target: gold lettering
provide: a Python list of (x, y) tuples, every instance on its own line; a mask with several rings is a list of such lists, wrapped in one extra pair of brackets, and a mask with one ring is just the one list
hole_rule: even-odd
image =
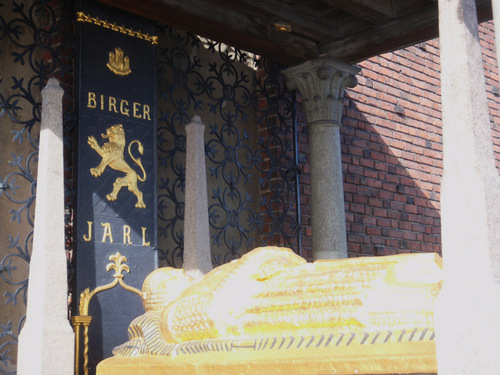
[(146, 229), (148, 228), (142, 227), (141, 226), (142, 234), (142, 246), (151, 246), (150, 241), (146, 242)]
[(109, 99), (109, 109), (108, 109), (110, 113), (112, 111), (112, 107), (115, 113), (119, 113), (118, 112), (116, 108), (116, 100), (115, 98), (110, 96)]
[(96, 108), (97, 103), (96, 102), (96, 97), (95, 93), (91, 92), (89, 92), (88, 95), (88, 108)]
[(130, 236), (131, 234), (131, 227), (127, 225), (124, 225), (123, 228), (123, 244), (127, 244), (131, 245), (132, 243)]
[(140, 114), (139, 115), (140, 103), (134, 102), (133, 105), (133, 117), (138, 118), (142, 118)]
[(108, 112), (112, 112), (129, 117), (132, 110), (132, 115), (134, 118), (143, 119), (151, 121), (151, 107), (146, 104), (142, 104), (138, 102), (132, 102), (132, 108), (131, 108), (128, 100), (117, 98), (110, 96), (99, 94), (99, 100), (97, 97), (97, 93), (88, 91), (88, 97), (87, 108), (100, 108), (101, 111), (105, 111), (106, 101), (108, 106), (107, 109)]
[(101, 223), (101, 224), (104, 228), (104, 232), (103, 234), (102, 241), (100, 242), (104, 243), (106, 242), (106, 238), (109, 238), (109, 242), (112, 243), (113, 243), (113, 239), (112, 234), (111, 227), (110, 223)]
[(146, 119), (146, 116), (148, 120), (151, 121), (150, 114), (150, 109), (148, 105), (144, 105), (143, 108), (143, 118)]
[(121, 114), (128, 116), (129, 116), (128, 101), (126, 100), (121, 100), (120, 103), (120, 110)]
[(87, 221), (88, 227), (88, 233), (83, 235), (83, 237), (84, 241), (88, 242), (91, 241), (92, 237), (92, 226), (93, 222), (91, 221)]

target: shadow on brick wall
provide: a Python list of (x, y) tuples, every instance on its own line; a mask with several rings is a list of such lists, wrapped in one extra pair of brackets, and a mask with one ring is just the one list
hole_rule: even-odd
[(427, 123), (413, 122), (413, 126), (408, 125), (404, 108), (396, 104), (391, 108), (379, 108), (380, 113), (374, 113), (373, 108), (368, 111), (347, 95), (346, 104), (341, 132), (347, 235), (349, 256), (386, 255), (409, 252), (441, 252), (439, 197), (442, 164), (441, 149), (441, 135), (436, 131), (432, 132)]

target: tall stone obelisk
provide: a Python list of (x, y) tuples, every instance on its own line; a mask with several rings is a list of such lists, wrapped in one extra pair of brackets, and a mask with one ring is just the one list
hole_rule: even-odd
[(436, 314), (436, 338), (438, 369), (439, 375), (495, 375), (500, 373), (500, 357), (496, 343), (500, 338), (500, 178), (495, 165), (480, 43), (479, 38), (475, 0), (439, 0), (439, 19), (441, 51), (441, 73), (443, 124), (443, 177), (441, 187), (442, 251), (443, 255), (444, 284), (438, 299)]
[(56, 78), (51, 78), (42, 92), (42, 111), (37, 182), (36, 201), (33, 247), (30, 263), (26, 321), (19, 338), (18, 353), (18, 375), (72, 375), (74, 371), (74, 335), (68, 320), (67, 283), (67, 267), (65, 251), (64, 212), (63, 124), (62, 117), (62, 101), (63, 91)]
[(202, 122), (200, 117), (196, 115), (186, 127), (186, 182), (185, 205), (184, 230), (184, 244), (183, 269), (193, 277), (198, 278), (212, 270), (209, 227), (208, 204), (207, 184), (205, 155), (204, 134), (205, 126)]

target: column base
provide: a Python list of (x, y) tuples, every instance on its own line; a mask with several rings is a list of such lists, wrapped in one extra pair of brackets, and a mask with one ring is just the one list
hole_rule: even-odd
[(435, 324), (438, 371), (440, 375), (493, 375), (498, 374), (500, 366), (500, 358), (497, 347), (492, 344), (500, 335), (500, 287), (491, 279), (483, 278), (480, 282), (473, 281), (469, 283), (444, 281), (443, 288), (437, 300), (435, 315)]
[(48, 327), (43, 328), (35, 323), (29, 324), (27, 321), (19, 336), (19, 340), (17, 370), (17, 375), (72, 375), (74, 371), (74, 334), (68, 322), (55, 323)]
[(346, 251), (338, 250), (321, 250), (317, 251), (313, 250), (313, 259), (314, 261), (324, 259), (343, 259), (347, 258), (347, 253)]

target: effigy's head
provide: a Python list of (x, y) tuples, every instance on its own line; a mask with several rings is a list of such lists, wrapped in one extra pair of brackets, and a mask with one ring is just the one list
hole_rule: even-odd
[(146, 311), (161, 311), (173, 301), (177, 299), (182, 292), (193, 283), (194, 279), (182, 269), (177, 269), (170, 267), (164, 267), (156, 270), (149, 274), (145, 280), (142, 287), (144, 307)]

